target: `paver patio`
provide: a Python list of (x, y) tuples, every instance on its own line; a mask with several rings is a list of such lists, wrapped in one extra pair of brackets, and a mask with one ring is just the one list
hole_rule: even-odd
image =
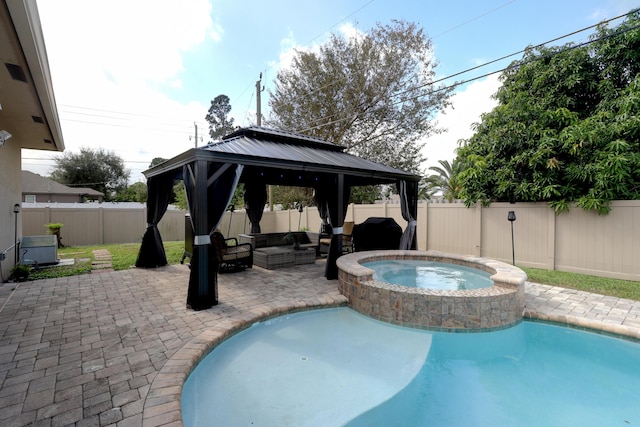
[[(197, 358), (233, 330), (247, 326), (263, 317), (314, 307), (346, 305), (346, 299), (337, 292), (337, 281), (328, 281), (323, 276), (324, 263), (318, 262), (272, 271), (257, 267), (240, 273), (219, 275), (219, 305), (200, 312), (188, 311), (185, 306), (189, 270), (187, 266), (177, 265), (151, 270), (138, 269), (27, 282), (0, 284), (0, 426), (45, 425), (101, 426), (180, 425), (179, 399), (182, 381)], [(528, 283), (525, 316), (567, 323), (640, 338), (640, 302)]]

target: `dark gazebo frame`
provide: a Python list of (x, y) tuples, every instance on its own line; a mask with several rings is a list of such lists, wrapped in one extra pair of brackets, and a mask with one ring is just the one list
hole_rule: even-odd
[(325, 276), (329, 279), (337, 279), (336, 259), (342, 252), (342, 228), (347, 209), (351, 187), (382, 184), (396, 184), (400, 196), (402, 216), (409, 223), (404, 232), (399, 249), (416, 249), (416, 226), (419, 176), (345, 153), (343, 147), (312, 137), (260, 127), (251, 127), (238, 130), (217, 142), (189, 150), (163, 163), (143, 172), (147, 179), (148, 192), (147, 207), (147, 227), (136, 263), (136, 267), (151, 268), (166, 265), (167, 261), (157, 224), (166, 211), (175, 181), (182, 179), (185, 184), (194, 237), (187, 305), (196, 310), (205, 309), (217, 304), (217, 265), (209, 248), (211, 234), (219, 224), (239, 182), (245, 183), (245, 201), (252, 232), (260, 232), (260, 221), (266, 202), (266, 185), (314, 187), (316, 202), (323, 222), (332, 224), (333, 235), (327, 258)]

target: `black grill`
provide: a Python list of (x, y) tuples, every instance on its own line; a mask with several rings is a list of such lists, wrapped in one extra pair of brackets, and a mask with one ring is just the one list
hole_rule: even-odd
[(399, 249), (402, 232), (402, 228), (397, 224), (393, 218), (376, 217), (372, 217), (360, 224), (355, 224), (353, 232), (353, 243), (355, 251), (381, 250), (388, 249)]

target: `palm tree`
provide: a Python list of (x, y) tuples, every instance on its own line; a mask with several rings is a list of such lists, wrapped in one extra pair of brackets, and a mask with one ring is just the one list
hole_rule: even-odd
[(434, 192), (441, 191), (444, 197), (447, 201), (451, 202), (459, 198), (460, 187), (457, 181), (457, 175), (459, 171), (459, 162), (455, 158), (451, 164), (450, 164), (448, 160), (439, 160), (440, 166), (433, 166), (428, 169), (437, 173), (427, 177), (427, 181), (431, 181)]

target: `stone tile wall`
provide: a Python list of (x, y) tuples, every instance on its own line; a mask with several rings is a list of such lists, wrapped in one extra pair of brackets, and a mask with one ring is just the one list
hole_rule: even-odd
[[(499, 329), (513, 325), (521, 321), (525, 305), (524, 287), (527, 277), (523, 271), (509, 264), (477, 257), (455, 255), (436, 251), (371, 251), (352, 253), (338, 259), (340, 293), (348, 298), (350, 307), (359, 312), (377, 319), (404, 326), (453, 331), (481, 331)], [(382, 260), (398, 260), (401, 259), (422, 259), (430, 261), (443, 262), (475, 268), (489, 272), (494, 283), (493, 287), (471, 290), (435, 290), (406, 287), (373, 280), (373, 270), (363, 266), (362, 263)]]

